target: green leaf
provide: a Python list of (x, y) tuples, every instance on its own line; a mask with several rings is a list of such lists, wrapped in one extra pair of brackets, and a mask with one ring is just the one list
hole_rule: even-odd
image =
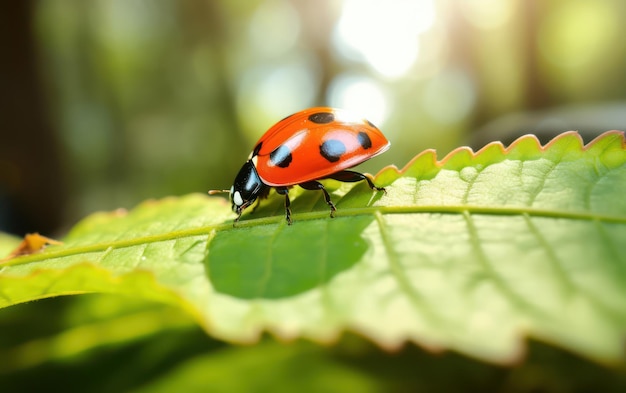
[[(362, 372), (352, 365), (346, 365), (332, 358), (318, 347), (303, 343), (287, 346), (282, 346), (272, 342), (264, 342), (253, 348), (230, 347), (223, 350), (197, 357), (180, 365), (176, 369), (143, 388), (138, 392), (170, 392), (174, 391), (197, 392), (205, 391), (209, 385), (212, 392), (308, 392), (344, 392), (348, 391), (369, 392), (377, 392), (384, 391), (384, 384), (370, 373)], [(267, 365), (273, 366), (269, 371)]]
[(88, 292), (120, 293), (176, 305), (190, 312), (212, 336), (235, 342), (254, 342), (264, 330), (287, 340), (300, 337), (331, 343), (345, 330), (357, 331), (385, 348), (395, 348), (410, 340), (433, 350), (449, 349), (492, 361), (512, 361), (524, 352), (523, 338), (529, 336), (604, 362), (624, 361), (623, 337), (626, 332), (626, 249), (621, 245), (626, 236), (626, 156), (623, 133), (607, 132), (585, 147), (577, 133), (563, 134), (543, 148), (533, 136), (522, 137), (506, 149), (494, 142), (477, 153), (461, 147), (438, 162), (433, 151), (421, 153), (401, 171), (389, 166), (376, 177), (376, 182), (387, 187), (387, 194), (371, 192), (364, 184), (337, 186), (332, 195), (339, 211), (332, 220), (322, 197), (317, 192), (293, 192), (294, 225), (286, 226), (281, 197), (273, 195), (253, 214), (246, 214), (235, 228), (226, 201), (198, 194), (145, 202), (129, 212), (98, 213), (88, 217), (72, 229), (61, 246), (51, 246), (40, 253), (5, 261), (0, 271), (0, 307), (40, 298)]

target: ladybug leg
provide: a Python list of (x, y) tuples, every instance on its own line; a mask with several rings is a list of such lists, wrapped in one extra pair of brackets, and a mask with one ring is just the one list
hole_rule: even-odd
[(326, 203), (330, 206), (330, 217), (333, 218), (336, 208), (324, 186), (320, 183), (316, 181), (310, 181), (303, 183), (299, 184), (299, 186), (305, 189), (310, 190), (322, 190)]
[(288, 188), (286, 187), (277, 187), (275, 188), (277, 193), (285, 196), (285, 206), (286, 220), (289, 226), (292, 224), (291, 215), (290, 204), (290, 200), (288, 194)]
[(254, 214), (257, 209), (260, 205), (260, 199), (256, 199), (258, 200), (254, 203), (250, 212), (250, 214)]
[(237, 209), (236, 213), (237, 215), (233, 222), (233, 228), (236, 227), (237, 222), (240, 220), (243, 211), (241, 210), (243, 209)]
[(336, 180), (343, 182), (357, 182), (365, 180), (368, 184), (369, 187), (373, 190), (386, 192), (385, 188), (376, 186), (369, 177), (361, 173), (352, 171), (341, 171), (328, 176), (326, 177), (328, 178)]

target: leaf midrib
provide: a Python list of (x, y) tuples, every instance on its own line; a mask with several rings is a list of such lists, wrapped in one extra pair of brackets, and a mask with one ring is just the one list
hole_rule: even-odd
[[(615, 216), (590, 212), (579, 212), (521, 207), (498, 207), (467, 205), (448, 205), (444, 206), (422, 205), (418, 206), (381, 206), (358, 208), (344, 208), (336, 212), (336, 218), (367, 215), (373, 215), (379, 212), (383, 214), (407, 214), (411, 213), (422, 214), (473, 214), (507, 216), (521, 216), (553, 218), (612, 223), (626, 224), (626, 216)], [(76, 247), (19, 257), (3, 262), (0, 268), (0, 273), (7, 267), (26, 264), (51, 259), (106, 251), (108, 249), (118, 249), (146, 244), (204, 235), (209, 236), (212, 231), (228, 230), (281, 223), (285, 216), (278, 215), (269, 217), (256, 218), (238, 222), (234, 228), (232, 221), (211, 225), (172, 231), (155, 235), (149, 235)], [(299, 222), (319, 219), (329, 219), (326, 209), (312, 212), (294, 213), (293, 218), (295, 227)]]

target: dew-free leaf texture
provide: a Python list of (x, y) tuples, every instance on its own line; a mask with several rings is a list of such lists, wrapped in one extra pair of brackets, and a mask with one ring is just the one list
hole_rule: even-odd
[(433, 150), (420, 154), (400, 171), (390, 166), (377, 175), (376, 182), (387, 187), (387, 193), (372, 193), (365, 184), (343, 185), (331, 193), (338, 209), (336, 218), (330, 220), (327, 207), (318, 192), (292, 192), (294, 226), (285, 225), (281, 196), (272, 195), (252, 214), (246, 213), (237, 227), (232, 226), (233, 215), (224, 199), (197, 194), (145, 202), (132, 210), (92, 214), (74, 227), (59, 246), (50, 246), (40, 253), (16, 258), (0, 263), (0, 307), (45, 297), (90, 292), (120, 293), (176, 305), (191, 313), (213, 337), (238, 342), (254, 342), (264, 330), (286, 339), (301, 337), (329, 343), (346, 330), (359, 332), (385, 348), (396, 348), (408, 340), (434, 350), (453, 350), (491, 361), (510, 361), (523, 353), (525, 337), (532, 337), (603, 362), (624, 362), (623, 340), (626, 332), (626, 194), (626, 152), (622, 132), (607, 132), (585, 147), (577, 133), (564, 133), (542, 148), (534, 136), (522, 137), (507, 148), (495, 142), (476, 153), (461, 147), (438, 162)]

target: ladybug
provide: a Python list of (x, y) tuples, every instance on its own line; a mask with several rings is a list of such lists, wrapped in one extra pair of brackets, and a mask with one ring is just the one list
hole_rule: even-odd
[(257, 200), (267, 196), (272, 187), (277, 193), (285, 196), (286, 222), (292, 224), (288, 191), (291, 186), (297, 185), (307, 190), (318, 190), (322, 192), (326, 202), (330, 208), (330, 217), (334, 217), (336, 208), (325, 188), (318, 180), (323, 179), (333, 179), (344, 182), (366, 181), (371, 189), (385, 192), (384, 188), (376, 186), (369, 177), (357, 172), (346, 170), (386, 151), (391, 144), (376, 126), (367, 120), (355, 116), (346, 111), (327, 107), (315, 107), (298, 112), (283, 119), (274, 125), (259, 139), (249, 157), (238, 173), (230, 190), (213, 190), (208, 193), (229, 192), (233, 210), (237, 215), (234, 224), (240, 219), (243, 211)]

